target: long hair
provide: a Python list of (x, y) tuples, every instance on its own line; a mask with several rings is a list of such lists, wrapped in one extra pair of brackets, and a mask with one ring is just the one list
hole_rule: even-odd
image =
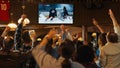
[(62, 68), (71, 68), (71, 62), (69, 60), (72, 56), (75, 51), (74, 43), (71, 41), (67, 39), (60, 45), (60, 48), (62, 57), (66, 58), (65, 59), (62, 63)]
[(30, 43), (32, 41), (29, 34), (28, 30), (24, 30), (26, 31), (23, 31), (22, 36), (23, 42), (26, 43)]
[(98, 43), (102, 45), (103, 47), (107, 42), (106, 37), (106, 33), (103, 33), (99, 35), (98, 39)]

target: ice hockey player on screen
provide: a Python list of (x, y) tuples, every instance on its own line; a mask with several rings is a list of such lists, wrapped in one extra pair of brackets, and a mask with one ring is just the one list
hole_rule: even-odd
[(69, 15), (67, 10), (65, 6), (63, 8), (63, 19), (66, 19), (68, 15)]
[(55, 8), (52, 8), (51, 10), (50, 8), (49, 15), (46, 20), (48, 20), (50, 17), (50, 20), (52, 20), (57, 16), (57, 12)]

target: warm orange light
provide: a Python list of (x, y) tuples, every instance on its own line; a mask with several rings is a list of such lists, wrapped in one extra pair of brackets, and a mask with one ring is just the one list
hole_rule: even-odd
[(42, 39), (41, 38), (37, 38), (37, 41), (41, 41)]
[(81, 37), (78, 38), (79, 41), (83, 41), (83, 38)]
[(12, 29), (16, 29), (17, 27), (18, 26), (14, 23), (10, 23), (6, 26), (8, 26)]
[(96, 33), (92, 33), (92, 36), (95, 37), (96, 37), (97, 34)]

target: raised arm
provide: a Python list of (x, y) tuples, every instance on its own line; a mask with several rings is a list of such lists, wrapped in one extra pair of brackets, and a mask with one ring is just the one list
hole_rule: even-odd
[(2, 37), (4, 38), (8, 33), (10, 31), (10, 27), (8, 26), (7, 25), (1, 36)]
[(52, 38), (56, 33), (57, 35), (57, 30), (55, 29), (51, 29), (48, 34), (44, 37), (43, 41), (41, 42), (39, 46), (45, 46), (47, 44), (48, 40)]
[(22, 36), (23, 24), (23, 23), (25, 19), (25, 17), (21, 17), (21, 18), (20, 22), (19, 22), (14, 35), (14, 38), (15, 50), (20, 50), (20, 49), (22, 45), (22, 38), (21, 40)]
[(50, 39), (56, 34), (56, 30), (54, 29), (50, 30), (50, 31), (44, 38), (41, 43), (34, 48), (33, 47), (32, 54), (36, 61), (39, 66), (42, 66), (42, 63), (45, 62), (46, 62), (47, 65), (48, 61), (50, 62), (51, 61), (55, 61), (51, 59), (48, 59), (52, 57), (46, 53), (45, 48), (46, 44), (47, 44), (49, 39)]
[(112, 21), (114, 27), (119, 26), (119, 25), (111, 9), (109, 9), (109, 13), (107, 14), (109, 14)]
[(3, 38), (4, 40), (5, 36), (7, 36), (7, 35), (10, 30), (10, 27), (6, 26), (6, 27), (3, 32), (1, 36), (0, 37), (0, 43), (1, 41), (0, 46), (0, 50), (4, 47), (2, 41), (3, 43)]
[(96, 18), (91, 19), (93, 20), (93, 24), (99, 29), (101, 33), (104, 33), (104, 29), (103, 31), (102, 27), (100, 27), (100, 26), (96, 20), (94, 19)]
[[(113, 13), (111, 9), (109, 9), (109, 14), (112, 21), (115, 33), (117, 33), (120, 37), (120, 27)], [(120, 38), (119, 36), (119, 40), (120, 42)]]

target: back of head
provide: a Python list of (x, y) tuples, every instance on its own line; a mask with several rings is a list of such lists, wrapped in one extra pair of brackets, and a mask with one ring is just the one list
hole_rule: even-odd
[(52, 54), (53, 47), (52, 49), (53, 40), (52, 39), (48, 40), (48, 43), (46, 45), (45, 50), (48, 54)]
[(71, 68), (71, 61), (70, 63), (69, 59), (65, 59), (62, 63), (62, 68)]
[(61, 51), (61, 55), (65, 58), (70, 58), (74, 52), (75, 49), (74, 44), (71, 40), (67, 39), (65, 41), (61, 43), (60, 47)]
[(31, 39), (28, 31), (26, 29), (24, 32), (23, 30), (22, 38), (24, 43), (30, 43), (31, 41)]
[(13, 48), (14, 44), (14, 41), (12, 37), (8, 36), (4, 38), (3, 41), (3, 48), (4, 46), (3, 50), (5, 51), (9, 51)]
[(81, 41), (77, 41), (76, 47), (77, 45), (76, 49), (77, 47), (77, 51), (82, 45), (83, 47), (83, 42)]
[(77, 52), (77, 58), (76, 58), (79, 63), (86, 63), (93, 62), (95, 57), (93, 48), (89, 47), (89, 44), (88, 46), (84, 45), (80, 47), (79, 48)]
[(59, 48), (61, 52), (60, 52), (62, 57), (66, 58), (65, 59), (62, 64), (62, 68), (71, 68), (71, 64), (69, 60), (72, 56), (75, 50), (74, 43), (71, 41), (67, 39), (60, 45), (60, 48)]
[(108, 34), (107, 32), (107, 41), (113, 43), (117, 43), (118, 41), (118, 35), (117, 34), (113, 32), (109, 32)]
[(98, 44), (105, 45), (107, 42), (106, 37), (106, 33), (103, 33), (99, 35), (98, 40)]

